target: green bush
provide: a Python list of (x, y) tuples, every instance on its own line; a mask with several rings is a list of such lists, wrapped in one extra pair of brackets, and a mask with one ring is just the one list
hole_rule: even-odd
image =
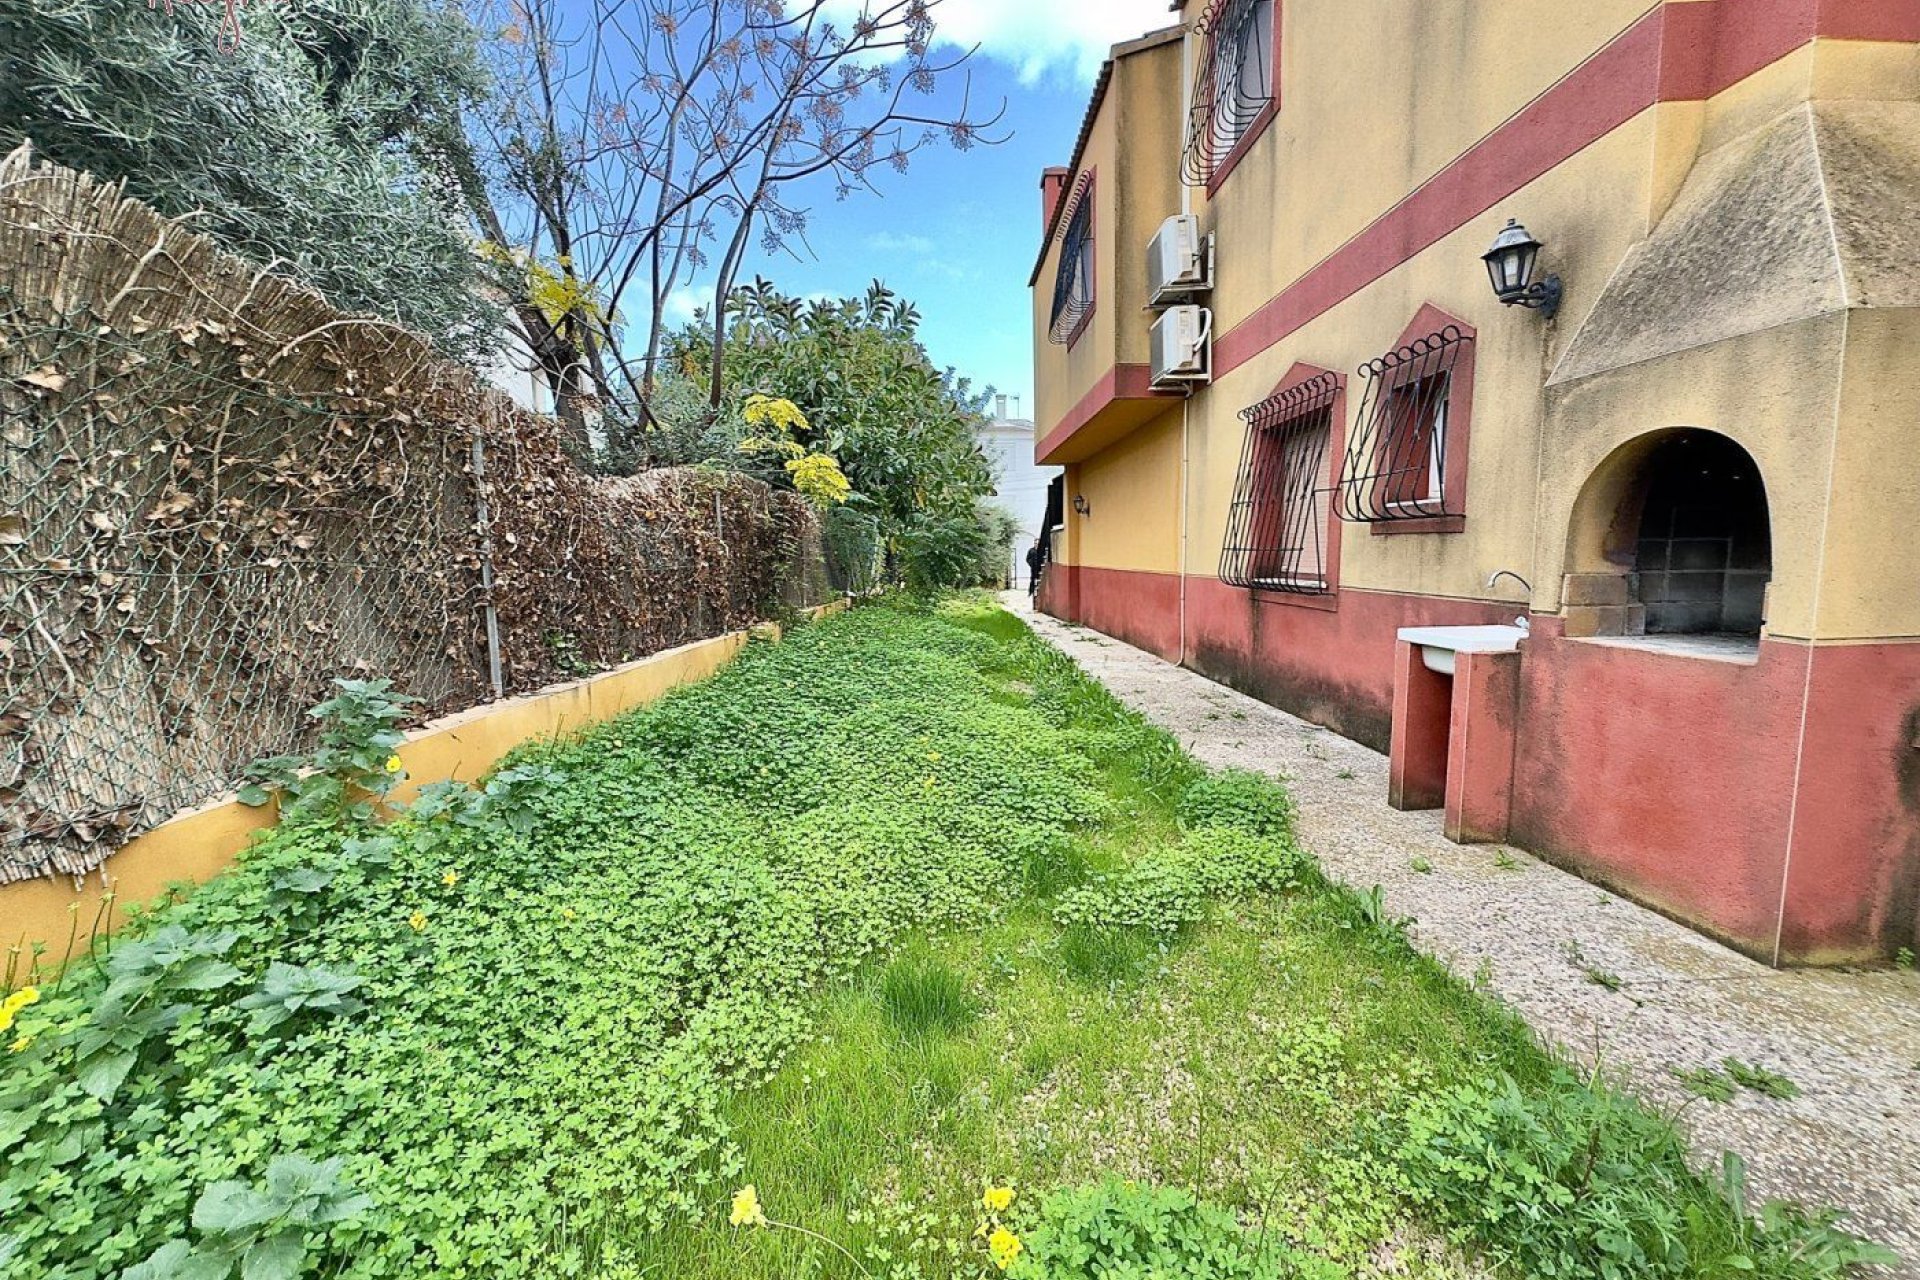
[(1060, 924), (1101, 929), (1139, 929), (1166, 936), (1205, 919), (1214, 902), (1256, 892), (1275, 892), (1299, 885), (1304, 862), (1289, 841), (1229, 827), (1204, 827), (1186, 832), (1176, 844), (1149, 852), (1119, 874), (1100, 878), (1062, 895), (1053, 915)]
[(1181, 793), (1176, 810), (1182, 826), (1190, 829), (1210, 826), (1229, 827), (1261, 836), (1284, 837), (1291, 834), (1294, 812), (1291, 798), (1280, 784), (1263, 775), (1243, 770), (1229, 769), (1195, 779)]
[(981, 565), (991, 557), (994, 532), (978, 510), (955, 513), (922, 512), (915, 515), (898, 537), (901, 574), (907, 590), (924, 598), (953, 588), (977, 585)]
[(1734, 1275), (1810, 1280), (1841, 1276), (1860, 1262), (1893, 1262), (1892, 1254), (1836, 1230), (1833, 1215), (1810, 1215), (1780, 1204), (1768, 1204), (1757, 1219), (1748, 1214), (1739, 1163), (1729, 1160), (1722, 1186), (1716, 1186), (1690, 1168), (1684, 1140), (1671, 1122), (1597, 1081), (1585, 1082), (1562, 1070), (1545, 1089), (1524, 1091), (1510, 1078), (1456, 1087), (1416, 1100), (1397, 1145), (1397, 1160), (1410, 1197), (1448, 1230), (1450, 1238), (1523, 1275), (1561, 1280), (1629, 1280)]
[(1039, 1206), (1038, 1221), (1020, 1234), (1024, 1249), (1007, 1273), (1015, 1280), (1234, 1280), (1283, 1280), (1290, 1277), (1337, 1280), (1342, 1270), (1324, 1261), (1302, 1257), (1283, 1245), (1277, 1235), (1244, 1230), (1232, 1213), (1183, 1191), (1109, 1178), (1093, 1185), (1055, 1191)]

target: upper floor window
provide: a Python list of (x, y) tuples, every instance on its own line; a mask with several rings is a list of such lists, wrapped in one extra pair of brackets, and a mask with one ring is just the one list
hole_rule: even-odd
[(1066, 227), (1057, 268), (1051, 312), (1049, 341), (1061, 345), (1070, 344), (1077, 336), (1092, 313), (1094, 300), (1093, 207), (1090, 184), (1083, 184)]
[(1346, 452), (1339, 488), (1341, 517), (1351, 521), (1385, 522), (1464, 516), (1464, 388), (1470, 379), (1472, 334), (1451, 323), (1414, 339), (1362, 367), (1360, 374), (1368, 382)]
[(1198, 23), (1205, 45), (1193, 92), (1183, 165), (1187, 181), (1196, 185), (1209, 185), (1252, 132), (1275, 101), (1277, 78), (1275, 40), (1276, 0), (1217, 0)]
[(1332, 536), (1330, 456), (1342, 379), (1335, 373), (1323, 372), (1280, 391), (1241, 414), (1248, 427), (1222, 551), (1220, 578), (1229, 585), (1297, 594), (1321, 594), (1329, 591)]

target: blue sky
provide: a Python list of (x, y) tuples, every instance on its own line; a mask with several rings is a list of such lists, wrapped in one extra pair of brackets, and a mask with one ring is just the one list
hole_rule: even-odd
[(1007, 102), (1008, 143), (959, 153), (944, 147), (922, 151), (906, 175), (887, 173), (876, 181), (884, 196), (859, 195), (837, 203), (830, 188), (815, 198), (809, 236), (813, 259), (761, 258), (748, 262), (742, 277), (764, 274), (790, 294), (859, 294), (875, 276), (918, 304), (924, 316), (921, 334), (934, 360), (1021, 399), (1029, 417), (1033, 404), (1028, 282), (1041, 232), (1038, 181), (1043, 167), (1068, 161), (1101, 60), (1110, 45), (1164, 25), (1171, 19), (1167, 0), (941, 0), (934, 10), (941, 34), (982, 48), (971, 67), (975, 103)]

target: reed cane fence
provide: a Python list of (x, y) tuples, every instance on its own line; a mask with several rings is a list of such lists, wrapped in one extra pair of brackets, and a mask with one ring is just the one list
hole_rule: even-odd
[(299, 748), (311, 728), (306, 714), (338, 678), (388, 676), (429, 716), (590, 672), (825, 597), (819, 523), (800, 500), (733, 473), (667, 472), (614, 481), (584, 473), (567, 458), (556, 423), (526, 412), (394, 325), (338, 313), (309, 290), (230, 255), (93, 178), (34, 160), (24, 148), (0, 161), (0, 882), (93, 869), (132, 834), (230, 787), (250, 760)]

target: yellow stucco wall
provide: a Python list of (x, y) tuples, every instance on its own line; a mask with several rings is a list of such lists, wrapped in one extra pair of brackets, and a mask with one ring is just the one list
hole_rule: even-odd
[[(125, 905), (153, 902), (177, 886), (204, 883), (226, 869), (276, 818), (271, 808), (254, 809), (229, 798), (184, 813), (127, 843), (75, 891), (71, 878), (29, 880), (0, 887), (0, 946), (19, 947), (26, 958), (37, 944), (46, 946), (41, 965), (56, 968), (70, 958), (69, 943), (82, 952), (95, 932), (105, 933), (125, 922)], [(709, 677), (741, 653), (750, 633), (736, 632), (653, 655), (604, 674), (443, 718), (415, 731), (398, 751), (410, 779), (394, 796), (402, 804), (426, 784), (448, 780), (477, 781), (512, 749), (529, 742), (556, 739), (653, 701), (676, 688)], [(817, 618), (845, 607), (838, 603), (811, 611)]]
[(1122, 54), (1113, 61), (1112, 81), (1096, 115), (1077, 169), (1068, 179), (1067, 198), (1084, 173), (1094, 173), (1095, 310), (1087, 329), (1070, 347), (1049, 341), (1050, 305), (1063, 239), (1058, 236), (1048, 244), (1036, 284), (1036, 295), (1049, 301), (1035, 308), (1033, 334), (1036, 368), (1036, 422), (1057, 423), (1119, 364), (1145, 364), (1149, 357), (1148, 329), (1140, 323), (1146, 299), (1145, 246), (1163, 219), (1179, 211), (1178, 165), (1163, 164), (1161, 158), (1178, 150), (1180, 125), (1177, 107), (1182, 91), (1181, 43), (1177, 41)]
[(1092, 513), (1084, 518), (1069, 510), (1067, 519), (1075, 534), (1072, 563), (1101, 568), (1123, 568), (1170, 574), (1178, 571), (1181, 410), (1179, 405), (1073, 470), (1074, 492), (1086, 496)]
[(1093, 173), (1095, 308), (1084, 333), (1070, 345), (1050, 341), (1051, 303), (1069, 215), (1061, 216), (1054, 237), (1047, 245), (1036, 282), (1036, 295), (1048, 301), (1035, 307), (1033, 332), (1036, 372), (1036, 422), (1056, 422), (1081, 401), (1114, 366), (1119, 312), (1114, 287), (1119, 235), (1116, 229), (1118, 193), (1124, 186), (1117, 161), (1118, 112), (1103, 109), (1095, 119), (1078, 169), (1068, 179), (1062, 201), (1070, 201), (1084, 173)]
[(1824, 559), (1817, 634), (1822, 638), (1842, 640), (1920, 636), (1920, 590), (1914, 589), (1912, 567), (1920, 557), (1920, 459), (1916, 450), (1920, 418), (1920, 311), (1907, 308), (1848, 313), (1845, 360), (1840, 377), (1832, 475), (1832, 508), (1823, 522)]
[(1403, 198), (1644, 13), (1647, 0), (1614, 0), (1554, 7), (1552, 21), (1543, 21), (1537, 0), (1287, 0), (1282, 10), (1280, 113), (1274, 125), (1229, 175), (1208, 212), (1219, 233), (1220, 283), (1212, 298), (1223, 333)]
[[(1476, 371), (1464, 534), (1375, 537), (1364, 523), (1343, 528), (1340, 578), (1342, 586), (1483, 599), (1489, 575), (1508, 568), (1540, 586), (1550, 574), (1536, 572), (1533, 543), (1541, 476), (1539, 384), (1598, 292), (1576, 291), (1551, 327), (1524, 310), (1504, 308), (1492, 297), (1478, 258), (1505, 220), (1498, 210), (1470, 223), (1195, 395), (1191, 451), (1193, 522), (1187, 573), (1198, 576), (1215, 575), (1245, 431), (1237, 413), (1263, 398), (1297, 361), (1340, 371), (1348, 375), (1347, 416), (1351, 425), (1366, 384), (1353, 371), (1391, 348), (1424, 304), (1431, 304), (1476, 328)], [(1603, 139), (1501, 207), (1526, 210), (1530, 225), (1552, 229), (1552, 268), (1573, 280), (1600, 281), (1642, 232), (1634, 218), (1605, 218), (1590, 199), (1593, 189), (1609, 189), (1628, 201), (1646, 198), (1655, 122), (1649, 114)]]

